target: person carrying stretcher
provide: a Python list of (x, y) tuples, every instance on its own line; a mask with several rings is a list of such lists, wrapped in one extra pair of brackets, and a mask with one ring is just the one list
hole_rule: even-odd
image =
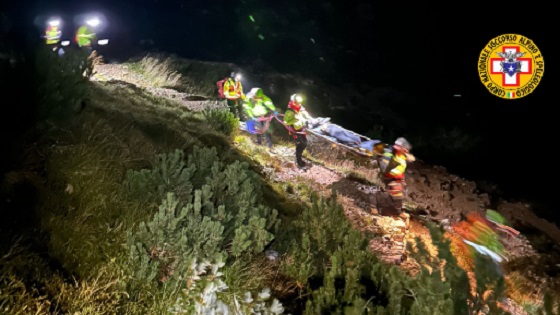
[(303, 160), (302, 156), (303, 152), (307, 146), (307, 137), (306, 130), (308, 123), (312, 118), (307, 111), (302, 105), (303, 98), (298, 94), (293, 94), (288, 105), (288, 108), (284, 115), (283, 121), (287, 128), (289, 133), (296, 145), (295, 155), (296, 159), (296, 164), (299, 169), (304, 169), (307, 165)]
[(390, 196), (394, 207), (393, 211), (386, 211), (385, 215), (402, 215), (402, 210), (404, 197), (405, 173), (407, 166), (407, 162), (411, 162), (415, 161), (415, 157), (409, 153), (411, 146), (409, 142), (405, 138), (401, 137), (395, 141), (394, 145), (385, 148), (383, 155), (379, 157), (380, 175), (382, 181), (388, 190)]

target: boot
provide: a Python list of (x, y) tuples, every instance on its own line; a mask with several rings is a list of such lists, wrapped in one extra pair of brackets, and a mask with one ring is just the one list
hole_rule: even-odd
[(298, 169), (306, 169), (307, 167), (307, 163), (302, 160), (304, 159), (298, 158), (296, 156), (296, 161), (295, 165), (296, 164)]
[(269, 149), (271, 149), (273, 145), (272, 140), (272, 138), (270, 134), (269, 133), (265, 133), (266, 144)]
[(296, 139), (296, 149), (295, 153), (296, 157), (296, 163), (298, 166), (298, 168), (305, 168), (307, 164), (304, 161), (302, 157), (304, 149), (305, 149), (306, 145), (306, 140), (303, 136), (299, 135), (298, 135)]

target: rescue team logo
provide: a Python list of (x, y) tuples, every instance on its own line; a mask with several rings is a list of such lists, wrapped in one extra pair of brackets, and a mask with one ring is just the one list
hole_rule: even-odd
[(542, 79), (544, 71), (544, 61), (541, 53), (535, 43), (531, 40), (523, 36), (515, 34), (505, 34), (494, 38), (485, 46), (480, 55), (478, 62), (478, 71), (481, 81), (492, 94), (505, 99), (515, 99), (523, 97), (533, 92)]

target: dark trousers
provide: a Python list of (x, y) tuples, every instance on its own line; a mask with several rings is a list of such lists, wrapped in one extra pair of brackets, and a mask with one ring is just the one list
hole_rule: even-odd
[(296, 157), (296, 162), (298, 166), (302, 167), (306, 165), (307, 164), (303, 161), (302, 156), (303, 152), (307, 146), (307, 139), (306, 135), (301, 134), (297, 134), (294, 136), (294, 140), (296, 147), (295, 153)]
[(227, 104), (229, 108), (230, 112), (234, 114), (236, 118), (237, 118), (241, 121), (245, 121), (242, 107), (240, 99), (227, 99)]
[[(260, 145), (262, 144), (262, 136), (264, 135), (266, 142), (267, 147), (271, 148), (273, 146), (271, 134), (272, 133), (269, 127), (263, 134), (256, 134), (256, 143)], [(259, 122), (255, 122), (255, 127), (256, 129), (260, 129), (264, 127), (265, 126), (265, 122), (257, 121)]]
[[(272, 138), (270, 134), (271, 133), (265, 132), (264, 135), (266, 142), (267, 147), (271, 148), (273, 146), (272, 142)], [(257, 144), (261, 145), (262, 143), (262, 134), (257, 134), (256, 136), (256, 140)]]
[(399, 212), (402, 211), (404, 196), (404, 189), (405, 183), (404, 179), (383, 178), (383, 182), (385, 185), (393, 201), (394, 206)]

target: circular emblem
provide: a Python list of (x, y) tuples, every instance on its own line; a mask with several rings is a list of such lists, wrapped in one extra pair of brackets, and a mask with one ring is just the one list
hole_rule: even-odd
[(544, 61), (541, 52), (533, 41), (524, 36), (516, 34), (504, 34), (490, 40), (481, 52), (478, 62), (478, 71), (480, 79), (489, 92), (501, 98), (508, 99), (515, 99), (524, 97), (533, 92), (542, 79), (544, 71)]

